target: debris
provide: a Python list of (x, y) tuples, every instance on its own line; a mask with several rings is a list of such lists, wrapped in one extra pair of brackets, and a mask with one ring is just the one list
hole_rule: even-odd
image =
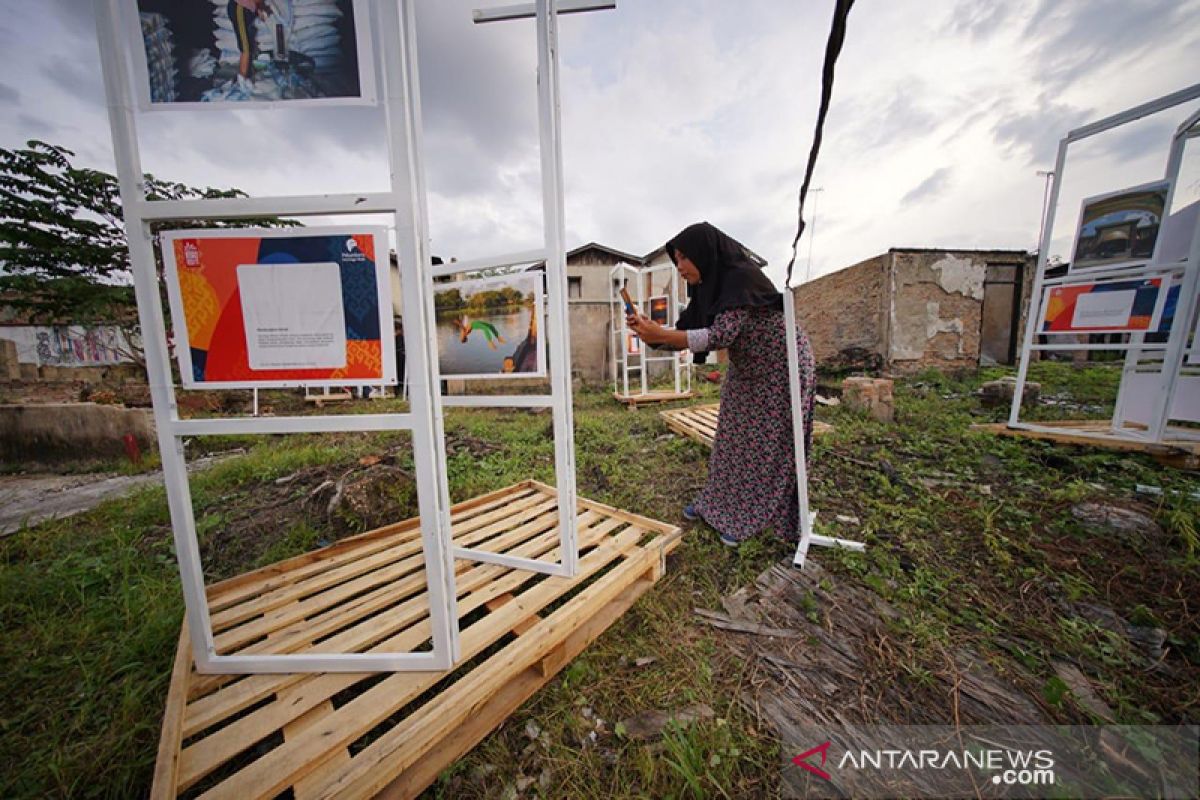
[(860, 520), (855, 516), (839, 514), (835, 516), (835, 520), (840, 523), (851, 525), (860, 525)]
[(673, 712), (654, 710), (642, 712), (632, 717), (620, 721), (617, 725), (623, 736), (633, 740), (644, 741), (657, 738), (668, 724), (674, 724), (682, 726), (689, 725), (697, 721), (714, 717), (714, 711), (707, 704), (696, 704)]
[(828, 398), (818, 394), (815, 396), (815, 400), (818, 404), (833, 407), (841, 405), (841, 400), (836, 397)]
[[(1139, 484), (1135, 484), (1135, 493), (1153, 496), (1163, 496), (1164, 492), (1162, 488), (1154, 486)], [(1190, 495), (1192, 499), (1200, 500), (1200, 491), (1193, 491)], [(1171, 489), (1166, 494), (1175, 495), (1180, 495), (1179, 490)]]
[(1114, 722), (1114, 716), (1112, 711), (1096, 694), (1086, 676), (1074, 665), (1064, 662), (1054, 662), (1054, 669), (1059, 678), (1066, 684), (1076, 701), (1080, 706), (1094, 715), (1110, 723)]
[(798, 630), (772, 627), (750, 621), (735, 619), (719, 612), (698, 608), (694, 610), (695, 615), (714, 627), (725, 630), (781, 638), (801, 638), (803, 634)]
[(657, 661), (657, 657), (650, 657), (638, 657), (634, 662), (635, 667), (644, 667), (654, 663)]
[(531, 740), (537, 740), (541, 734), (542, 730), (535, 720), (530, 720), (525, 723), (524, 732), (525, 736)]
[(375, 455), (367, 455), (359, 459), (358, 463), (363, 466), (372, 466), (378, 464), (382, 461), (382, 457)]
[(1149, 539), (1159, 539), (1164, 535), (1161, 527), (1148, 514), (1126, 508), (1094, 502), (1084, 502), (1071, 507), (1071, 515), (1084, 527), (1102, 533), (1114, 534), (1127, 540), (1132, 538)]
[[(992, 407), (1012, 404), (1016, 389), (1016, 377), (1007, 376), (998, 380), (984, 383), (979, 390), (980, 399), (983, 406)], [(1040, 394), (1040, 384), (1027, 381), (1024, 386), (1022, 400), (1022, 404), (1037, 404)]]

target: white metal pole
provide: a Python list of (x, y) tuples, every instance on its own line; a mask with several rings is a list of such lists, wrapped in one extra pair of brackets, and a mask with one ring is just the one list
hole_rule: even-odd
[(148, 226), (138, 213), (144, 194), (133, 103), (127, 79), (129, 74), (118, 0), (97, 0), (94, 4), (105, 88), (139, 316), (144, 353), (169, 510), (187, 612), (186, 616), (197, 666), (202, 672), (215, 652), (201, 560), (195, 533), (195, 524), (182, 445), (171, 426), (177, 415), (152, 243)]
[(797, 347), (798, 329), (795, 314), (795, 295), (791, 289), (786, 287), (783, 294), (785, 325), (785, 346), (787, 354), (794, 444), (794, 460), (797, 479), (797, 495), (799, 510), (799, 541), (793, 560), (794, 565), (803, 566), (809, 549), (812, 530), (809, 508), (803, 399), (800, 383)]
[(553, 418), (560, 541), (563, 568), (566, 576), (574, 576), (578, 569), (578, 551), (570, 337), (567, 315), (567, 290), (565, 252), (564, 188), (562, 170), (561, 122), (558, 64), (557, 0), (536, 0), (538, 59), (539, 136), (541, 161), (547, 293), (549, 309), (548, 339), (552, 394), (555, 400)]
[[(384, 54), (385, 120), (387, 125), (391, 186), (398, 203), (395, 215), (397, 255), (402, 275), (406, 364), (411, 364), (409, 389), (414, 465), (428, 588), (434, 652), (447, 668), (460, 658), (452, 534), (448, 510), (447, 474), (444, 465), (444, 443), (440, 423), (440, 375), (436, 356), (430, 270), (421, 147), (420, 99), (413, 0), (380, 2), (381, 26), (380, 48)], [(387, 46), (393, 40), (399, 46)]]
[[(1163, 441), (1173, 404), (1174, 395), (1178, 386), (1188, 339), (1191, 333), (1191, 324), (1200, 295), (1200, 218), (1193, 231), (1188, 260), (1181, 285), (1167, 347), (1162, 364), (1162, 373), (1165, 377), (1149, 428), (1149, 439), (1158, 442)], [(1163, 292), (1167, 290), (1170, 281), (1164, 280)]]
[(1060, 141), (1054, 170), (1049, 179), (1052, 183), (1049, 202), (1045, 212), (1037, 265), (1031, 292), (1017, 378), (1008, 422), (1009, 426), (1018, 425), (1022, 398), (1032, 352), (1031, 347), (1035, 341), (1042, 311), (1042, 296), (1044, 277), (1060, 189), (1062, 182), (1069, 139), (1065, 138)]

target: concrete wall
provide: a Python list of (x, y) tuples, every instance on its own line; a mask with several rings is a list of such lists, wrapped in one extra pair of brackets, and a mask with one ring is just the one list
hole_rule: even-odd
[(809, 335), (818, 362), (830, 363), (848, 350), (859, 348), (882, 357), (885, 353), (886, 319), (889, 285), (887, 279), (890, 254), (884, 254), (800, 285), (795, 291), (797, 320)]
[(916, 251), (892, 250), (891, 255), (891, 279), (887, 359), (891, 370), (899, 372), (911, 372), (930, 367), (945, 369), (972, 368), (979, 365), (984, 291), (989, 265), (1010, 264), (1023, 268), (1028, 259), (1025, 253), (1006, 251)]
[(133, 409), (90, 403), (64, 403), (32, 405), (0, 405), (0, 460), (47, 461), (74, 459), (122, 457), (125, 453), (124, 436), (133, 433), (143, 453), (151, 452), (156, 445), (152, 413), (147, 409)]
[[(896, 249), (805, 284), (796, 289), (797, 319), (809, 334), (818, 362), (828, 367), (862, 361), (863, 354), (876, 354), (888, 370), (904, 373), (931, 367), (954, 369), (974, 367), (980, 362), (984, 291), (990, 267), (994, 276), (998, 265), (1013, 265), (1020, 272), (1021, 308), (1016, 336), (1019, 341), (1028, 305), (1034, 258), (1020, 251), (948, 251)], [(990, 327), (988, 335), (1007, 336), (1009, 331)]]

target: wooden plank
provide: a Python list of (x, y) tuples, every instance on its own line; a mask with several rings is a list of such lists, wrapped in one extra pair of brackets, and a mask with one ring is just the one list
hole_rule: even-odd
[[(365, 649), (364, 642), (374, 642), (385, 636), (393, 637), (368, 648), (370, 652), (409, 652), (428, 638), (427, 603), (415, 598), (405, 605), (309, 648), (311, 652), (356, 652)], [(190, 705), (185, 723), (185, 735), (192, 735), (289, 685), (307, 680), (306, 674), (250, 675), (224, 692), (197, 700)], [(479, 565), (468, 571), (457, 584), (462, 598), (458, 605), (459, 617), (471, 613), (491, 596), (512, 591), (535, 576), (531, 573), (517, 572), (494, 565)], [(595, 526), (584, 525), (580, 543), (593, 544), (609, 534), (619, 521), (599, 520)], [(525, 557), (537, 557), (557, 553), (557, 537), (549, 537), (544, 541), (516, 550), (513, 554)], [(251, 723), (239, 721), (242, 737), (251, 737), (248, 728)], [(420, 621), (417, 627), (397, 632)], [(259, 738), (269, 733), (269, 729), (259, 733)]]
[[(270, 677), (280, 678), (298, 685), (287, 703), (275, 702), (241, 718), (184, 749), (181, 759), (179, 786), (187, 788), (246, 747), (264, 738), (288, 721), (362, 679), (362, 674), (333, 674), (269, 676), (251, 676), (247, 681)], [(538, 608), (526, 609), (526, 598), (522, 594), (521, 601), (500, 609), (467, 629), (473, 638), (481, 640), (480, 650), (536, 612)], [(460, 602), (458, 612), (461, 618), (492, 597), (511, 591), (536, 577), (533, 573), (491, 567), (486, 570), (492, 573), (498, 570), (509, 573), (504, 579), (487, 581), (479, 591)], [(420, 623), (373, 649), (380, 652), (404, 652), (424, 642), (430, 636), (427, 618)], [(641, 531), (629, 529), (609, 541), (626, 548), (635, 546)], [(465, 632), (462, 641), (464, 660), (474, 656), (467, 645)], [(418, 673), (435, 681), (445, 677), (443, 673)], [(380, 702), (399, 702), (396, 695)], [(605, 520), (598, 528), (611, 524), (613, 520)], [(244, 707), (248, 698), (240, 695)], [(396, 673), (401, 676), (417, 673)]]
[[(720, 403), (661, 411), (660, 415), (669, 429), (676, 433), (694, 440), (711, 448), (715, 440), (718, 424)], [(814, 421), (813, 436), (825, 435), (833, 430), (833, 426), (820, 421)]]
[(192, 650), (186, 617), (182, 624), (172, 671), (161, 730), (150, 796), (154, 800), (175, 797), (182, 739), (183, 721), (186, 706), (187, 686), (192, 670)]
[(428, 703), (408, 716), (361, 751), (346, 770), (324, 789), (325, 794), (349, 798), (374, 796), (404, 770), (413, 765), (440, 742), (452, 736), (456, 728), (463, 725), (475, 710), (485, 707), (489, 699), (501, 693), (513, 675), (530, 668), (547, 655), (570, 632), (582, 628), (589, 618), (620, 597), (622, 592), (645, 576), (653, 565), (653, 552), (641, 551), (601, 577), (584, 593), (577, 595), (537, 625), (533, 631), (518, 638), (478, 668), (450, 686), (440, 695), (438, 703)]
[[(337, 709), (332, 698), (370, 676), (363, 674), (299, 674), (236, 676), (199, 676), (190, 665), (190, 649), (181, 638), (155, 782), (169, 787), (161, 797), (192, 787), (223, 764), (279, 731), (284, 742), (253, 758), (205, 792), (204, 797), (267, 797), (290, 789), (297, 798), (327, 796), (348, 779), (354, 791), (365, 778), (376, 792), (400, 773), (396, 760), (389, 757), (383, 782), (362, 756), (400, 746), (402, 762), (415, 755), (421, 766), (405, 774), (427, 786), (444, 766), (479, 740), (581, 650), (633, 602), (611, 604), (633, 581), (642, 593), (663, 573), (665, 553), (679, 542), (680, 528), (582, 498), (575, 508), (583, 554), (576, 578), (547, 577), (499, 566), (458, 562), (458, 618), (485, 607), (491, 612), (461, 631), (462, 660), (470, 660), (513, 631), (518, 638), (478, 667), (457, 673), (393, 673)], [(281, 575), (258, 575), (266, 581), (231, 584), (246, 595), (245, 603), (276, 608), (244, 625), (266, 637), (247, 646), (246, 650), (330, 652), (406, 652), (428, 641), (430, 631), (422, 572), (390, 574), (391, 579), (338, 605), (322, 605), (321, 594), (343, 598), (346, 588), (372, 572), (338, 584), (314, 560), (294, 562), (308, 576), (267, 599), (252, 593)], [(471, 528), (462, 541), (486, 541), (489, 550), (558, 561), (557, 495), (552, 487), (528, 480), (507, 490), (499, 504), (487, 508), (474, 501), (474, 512), (459, 518)], [(438, 693), (352, 758), (348, 747), (405, 705), (439, 685)], [(379, 537), (359, 540), (377, 572), (395, 571), (396, 560), (378, 549)], [(335, 552), (337, 577), (357, 575), (353, 553), (346, 546)], [(421, 737), (394, 734), (418, 715), (429, 714), (436, 724), (421, 723)], [(535, 501), (512, 516), (510, 493), (516, 488)], [(550, 615), (541, 617), (546, 607), (579, 585), (587, 587)], [(454, 697), (472, 687), (483, 695), (462, 707)], [(417, 580), (421, 583), (398, 605), (398, 585)], [(219, 678), (210, 695), (195, 691), (195, 683)], [(483, 666), (497, 664), (507, 673), (480, 672)], [(496, 658), (518, 651), (522, 663)], [(448, 726), (445, 716), (464, 717), (459, 724)], [(329, 587), (310, 594), (304, 583)], [(262, 621), (291, 620), (273, 628)], [(641, 544), (650, 532), (658, 535), (647, 546)], [(387, 549), (404, 549), (403, 538)]]
[[(225, 652), (285, 625), (305, 618), (344, 601), (356, 594), (377, 585), (387, 584), (397, 591), (424, 587), (424, 563), (419, 542), (414, 541), (364, 560), (364, 566), (349, 565), (335, 574), (318, 576), (318, 580), (292, 585), (286, 592), (269, 595), (229, 609), (214, 620), (214, 630), (222, 631), (216, 638), (219, 652)], [(511, 518), (503, 518), (491, 525), (480, 528), (455, 543), (474, 544), (485, 540), (514, 522)], [(541, 513), (556, 507), (554, 501), (539, 497), (540, 502), (534, 508)], [(237, 627), (231, 627), (231, 622), (249, 619), (256, 616), (261, 618)], [(298, 595), (312, 594), (302, 602), (292, 602)], [(400, 581), (401, 577), (415, 575), (419, 580)], [(394, 554), (407, 556), (393, 562)], [(342, 579), (363, 572), (349, 581)]]
[[(617, 597), (569, 634), (562, 647), (563, 657), (555, 662), (554, 668), (548, 672), (531, 667), (512, 677), (467, 719), (382, 789), (378, 795), (379, 800), (400, 800), (416, 797), (436, 780), (439, 774), (454, 761), (468, 752), (550, 680), (561, 668), (579, 655), (584, 649), (628, 610), (654, 584), (652, 580), (641, 578), (631, 584)], [(539, 664), (546, 665), (549, 659), (543, 659)]]
[[(354, 555), (361, 544), (395, 535), (406, 534), (411, 537), (419, 536), (419, 518), (413, 518), (340, 540), (324, 548), (306, 553), (220, 582), (207, 587), (211, 610), (236, 602), (263, 591), (268, 591), (285, 581), (290, 582), (326, 569), (330, 563), (341, 563), (340, 554), (348, 552)], [(482, 510), (488, 510), (529, 495), (532, 491), (528, 480), (454, 505), (451, 509), (451, 524), (466, 519)]]
[[(408, 673), (392, 674), (327, 717), (322, 725), (311, 729), (293, 741), (283, 743), (203, 794), (204, 798), (229, 798), (233, 800), (274, 797), (323, 763), (331, 750), (347, 745), (404, 705), (442, 680), (444, 673)], [(613, 561), (621, 558), (625, 551), (636, 543), (636, 539), (623, 541), (621, 534), (580, 559), (578, 576), (574, 579), (552, 578), (545, 580), (487, 617), (488, 626), (474, 624), (461, 633), (460, 648), (464, 660), (471, 659), (496, 639), (490, 634), (493, 626), (509, 630), (521, 619), (539, 610)], [(580, 598), (592, 598), (600, 594), (594, 587), (610, 584), (623, 574), (624, 564), (602, 576), (587, 593), (578, 595), (539, 625), (544, 625), (557, 616), (556, 625), (564, 609), (578, 609)], [(434, 717), (445, 717), (450, 703), (443, 695), (435, 706)], [(518, 638), (517, 643), (528, 641), (541, 644), (541, 638), (526, 636)], [(364, 753), (359, 753), (352, 763), (359, 764)], [(429, 727), (439, 727), (436, 718)], [(635, 557), (625, 563), (637, 563)]]

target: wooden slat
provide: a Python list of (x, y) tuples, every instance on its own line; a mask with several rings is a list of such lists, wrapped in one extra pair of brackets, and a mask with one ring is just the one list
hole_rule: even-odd
[[(342, 791), (379, 791), (414, 757), (418, 767), (404, 775), (405, 785), (428, 785), (449, 762), (483, 736), (584, 647), (662, 573), (665, 552), (678, 543), (680, 528), (581, 498), (576, 509), (582, 556), (576, 578), (567, 579), (466, 561), (456, 561), (459, 619), (485, 608), (490, 612), (461, 631), (460, 648), (465, 662), (514, 632), (519, 637), (480, 666), (454, 673), (393, 673), (337, 709), (331, 699), (366, 678), (365, 674), (308, 674), (208, 676), (195, 675), (186, 641), (181, 638), (155, 777), (160, 797), (190, 788), (233, 758), (278, 732), (284, 742), (251, 758), (237, 772), (223, 775), (202, 797), (268, 797), (290, 789), (297, 798), (322, 797)], [(308, 558), (293, 562), (302, 578), (281, 583), (287, 570), (258, 574), (259, 581), (228, 584), (249, 604), (273, 609), (241, 626), (266, 637), (241, 652), (410, 652), (428, 641), (430, 634), (423, 570), (402, 574), (389, 554), (379, 550), (380, 536), (363, 536), (358, 543), (376, 570), (364, 573), (345, 546), (330, 553), (338, 561), (331, 570)], [(490, 550), (553, 562), (559, 560), (556, 491), (545, 484), (529, 481), (491, 495), (495, 502), (469, 501), (470, 509), (453, 517), (470, 530), (460, 536), (460, 525), (455, 525), (455, 544), (479, 540)], [(352, 757), (348, 747), (383, 721), (440, 683), (438, 693)], [(390, 576), (363, 595), (346, 598), (347, 588), (379, 571)], [(586, 588), (544, 619), (542, 610), (580, 584)], [(457, 698), (474, 692), (489, 695), (464, 707)], [(421, 736), (406, 734), (415, 719), (432, 719), (435, 724), (420, 723)], [(383, 771), (375, 761), (394, 747), (400, 747), (399, 760), (387, 755)], [(514, 493), (526, 502), (518, 513), (512, 512)], [(389, 543), (386, 549), (406, 551), (402, 538)], [(332, 595), (346, 601), (333, 606), (321, 595)], [(517, 652), (519, 664), (502, 655)], [(323, 587), (310, 594), (304, 583)], [(446, 717), (462, 718), (451, 726)]]
[[(300, 685), (291, 692), (288, 702), (276, 702), (236, 721), (185, 749), (181, 761), (179, 785), (186, 788), (247, 746), (264, 738), (287, 721), (359, 681), (364, 676), (353, 674), (254, 676), (246, 679), (260, 685), (269, 683), (261, 678), (277, 678), (276, 687), (283, 683)], [(476, 590), (459, 603), (458, 613), (461, 618), (494, 597), (510, 592), (536, 577), (531, 573), (490, 566), (479, 569), (481, 579), (463, 584)], [(372, 649), (378, 652), (407, 652), (427, 640), (430, 630), (423, 608), (417, 614), (421, 619), (420, 623)], [(249, 695), (243, 689), (237, 693), (238, 708), (244, 708), (268, 694)], [(607, 536), (615, 520), (603, 520), (595, 528), (594, 539)], [(332, 640), (311, 651), (343, 651), (347, 643)], [(235, 710), (226, 705), (219, 716), (208, 710), (208, 718), (222, 719)], [(393, 614), (374, 618), (374, 624), (393, 624)], [(497, 571), (510, 573), (500, 580), (494, 579)], [(469, 629), (473, 629), (493, 618), (489, 616)], [(493, 640), (503, 635), (504, 631), (493, 634)]]
[[(260, 619), (217, 636), (218, 651), (225, 652), (239, 643), (247, 641), (336, 604), (371, 586), (394, 581), (419, 570), (423, 586), (423, 559), (420, 542), (413, 541), (363, 560), (363, 565), (346, 565), (330, 574), (322, 573), (311, 580), (289, 586), (286, 592), (272, 594), (229, 609), (220, 618), (214, 617), (214, 630), (228, 630), (231, 623), (262, 615)], [(502, 518), (490, 525), (478, 526), (460, 540), (465, 544), (479, 543), (504, 530), (513, 521), (509, 518)], [(542, 498), (531, 498), (530, 507), (520, 510), (532, 513), (542, 513), (555, 507), (555, 502)], [(291, 602), (296, 598), (308, 594), (312, 595), (302, 602)], [(277, 611), (284, 606), (288, 611)], [(531, 499), (539, 500), (535, 506)]]
[(1109, 421), (1073, 421), (1039, 422), (1038, 425), (1064, 429), (1060, 431), (1047, 431), (1010, 428), (1004, 423), (974, 424), (970, 429), (1008, 437), (1048, 441), (1058, 444), (1106, 449), (1121, 452), (1146, 453), (1164, 465), (1182, 469), (1200, 469), (1200, 442), (1176, 439), (1160, 443), (1117, 438), (1102, 439), (1079, 434), (1086, 431), (1098, 432), (1112, 430)]
[[(393, 637), (369, 648), (371, 652), (407, 652), (421, 644), (429, 635), (428, 624), (423, 624), (412, 630), (403, 630), (426, 617), (427, 605), (419, 600), (412, 601), (310, 648), (310, 652), (358, 652), (368, 648), (364, 645), (387, 636)], [(246, 677), (225, 691), (198, 700), (190, 704), (184, 726), (185, 736), (190, 736), (288, 686), (306, 679), (304, 674), (258, 675)], [(513, 590), (523, 582), (534, 577), (531, 573), (516, 572), (494, 565), (476, 565), (457, 580), (460, 617), (472, 612), (490, 595), (483, 593), (490, 590), (497, 594)], [(617, 526), (617, 520), (598, 520), (594, 527), (586, 522), (581, 527), (581, 546), (588, 546), (599, 541)], [(515, 550), (512, 554), (524, 557), (556, 557), (558, 537), (554, 536)]]
[[(480, 707), (412, 765), (397, 776), (378, 793), (379, 800), (399, 800), (415, 797), (436, 780), (448, 764), (465, 754), (550, 680), (565, 664), (570, 662), (638, 600), (653, 584), (653, 580), (639, 579), (627, 587), (622, 593), (569, 635), (562, 646), (562, 657), (555, 660), (556, 668), (546, 671), (531, 666), (511, 678)], [(543, 659), (539, 664), (547, 664), (549, 659)]]
[[(322, 725), (270, 751), (201, 796), (205, 798), (229, 798), (233, 800), (273, 797), (323, 763), (330, 751), (347, 745), (445, 677), (442, 673), (395, 673), (335, 711)], [(570, 579), (547, 579), (461, 633), (460, 648), (464, 660), (472, 658), (497, 638), (493, 629), (506, 631), (615, 559), (640, 538), (641, 531), (630, 529), (580, 559), (578, 577)], [(438, 713), (444, 713), (443, 703), (438, 703)]]
[[(358, 549), (362, 544), (396, 536), (403, 538), (419, 536), (419, 517), (407, 520), (340, 540), (324, 548), (303, 554), (251, 572), (222, 581), (207, 588), (211, 610), (215, 611), (225, 606), (325, 570), (346, 560), (343, 554), (353, 557), (361, 557), (364, 552)], [(464, 520), (480, 511), (502, 506), (508, 502), (531, 494), (530, 482), (524, 482), (456, 504), (451, 510), (451, 523)], [(392, 546), (388, 543), (380, 543), (381, 547)]]
[(561, 642), (554, 632), (578, 630), (591, 615), (618, 598), (625, 589), (652, 568), (655, 553), (642, 551), (606, 574), (590, 587), (588, 593), (578, 595), (541, 622), (529, 633), (517, 639), (463, 679), (449, 686), (437, 704), (427, 704), (410, 715), (363, 750), (337, 779), (324, 789), (325, 794), (346, 797), (372, 797), (387, 785), (393, 777), (412, 765), (436, 743), (450, 736), (473, 712), (502, 690), (512, 677), (536, 663)]
[(154, 800), (174, 797), (177, 782), (188, 681), (192, 670), (192, 651), (186, 616), (182, 624), (167, 697), (150, 796)]
[[(715, 439), (718, 424), (720, 403), (716, 403), (661, 411), (660, 415), (669, 429), (679, 434), (699, 442), (711, 448)], [(833, 427), (827, 423), (814, 420), (813, 435), (820, 436), (832, 431)]]

